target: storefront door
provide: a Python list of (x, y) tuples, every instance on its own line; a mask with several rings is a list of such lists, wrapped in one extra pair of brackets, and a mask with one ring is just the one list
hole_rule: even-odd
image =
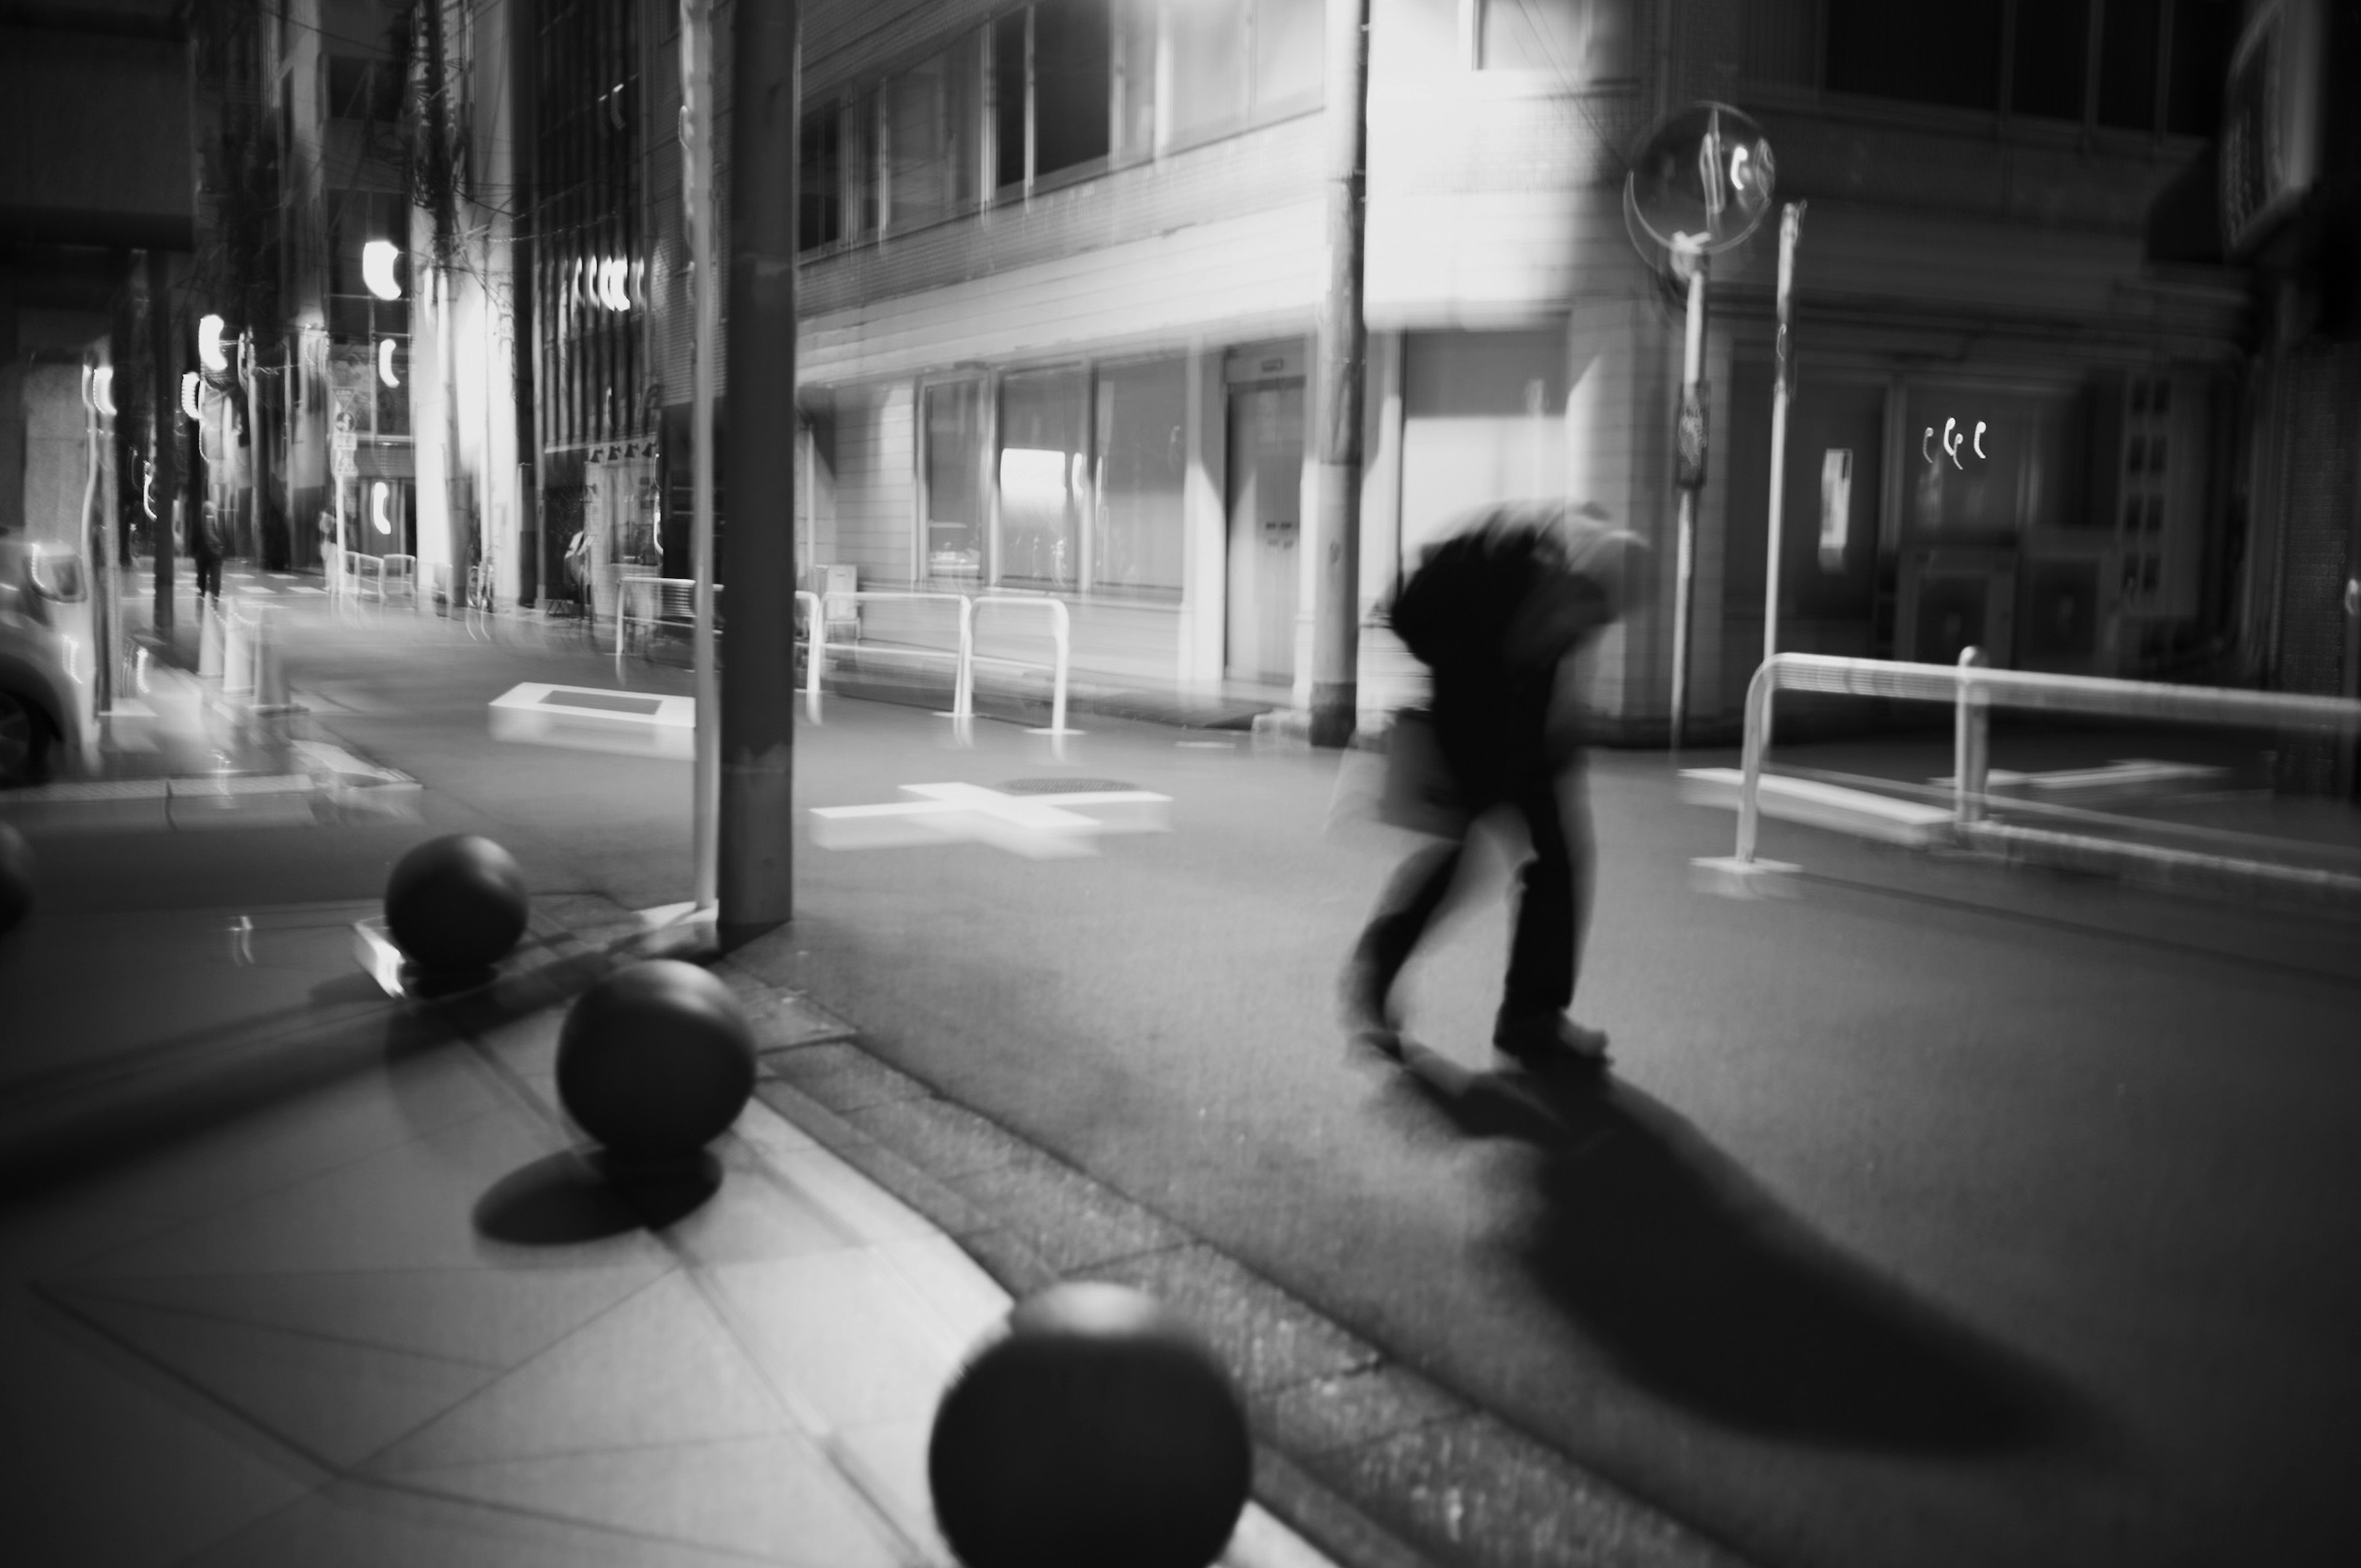
[(1298, 547), (1303, 452), (1303, 384), (1299, 380), (1233, 388), (1229, 400), (1228, 466), (1228, 591), (1226, 604), (1226, 670), (1231, 678), (1275, 683), (1291, 682), (1294, 672), (1294, 634), (1299, 596)]

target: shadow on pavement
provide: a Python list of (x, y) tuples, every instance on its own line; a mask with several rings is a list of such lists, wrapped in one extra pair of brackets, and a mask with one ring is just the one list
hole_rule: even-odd
[(535, 1160), (497, 1181), (476, 1204), (472, 1219), (478, 1233), (489, 1238), (516, 1245), (546, 1246), (576, 1245), (609, 1238), (641, 1229), (659, 1230), (692, 1213), (719, 1190), (722, 1178), (719, 1163), (708, 1151), (686, 1161), (624, 1162), (601, 1154), (566, 1150)]
[(1993, 1453), (2064, 1442), (2090, 1423), (2077, 1398), (2057, 1380), (1822, 1239), (1674, 1112), (1612, 1078), (1470, 1071), (1415, 1045), (1406, 1045), (1403, 1073), (1390, 1078), (1397, 1111), (1442, 1119), (1460, 1137), (1517, 1139), (1538, 1152), (1532, 1208), (1510, 1242), (1516, 1264), (1558, 1310), (1644, 1387), (1714, 1420), (1770, 1434), (1921, 1452)]

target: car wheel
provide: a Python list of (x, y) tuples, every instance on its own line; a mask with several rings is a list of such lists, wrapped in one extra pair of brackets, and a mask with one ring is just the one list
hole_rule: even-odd
[(35, 784), (46, 775), (49, 736), (46, 718), (32, 703), (14, 693), (0, 690), (0, 788)]

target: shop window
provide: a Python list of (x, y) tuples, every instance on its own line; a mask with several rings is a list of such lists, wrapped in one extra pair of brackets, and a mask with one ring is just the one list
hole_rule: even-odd
[(1071, 593), (1080, 584), (1079, 508), (1087, 486), (1086, 430), (1087, 377), (1078, 368), (1011, 373), (1002, 385), (1000, 444), (996, 466), (1000, 517), (999, 580), (1009, 585)]
[(1094, 506), (1091, 588), (1116, 594), (1177, 599), (1180, 592), (1186, 447), (1187, 385), (1184, 361), (1175, 358), (1103, 367), (1095, 386), (1095, 428), (1098, 476)]
[(1050, 0), (1033, 8), (1033, 67), (1034, 177), (1038, 178), (1105, 159), (1110, 149), (1111, 57), (1108, 0)]
[[(1921, 544), (2004, 543), (2033, 532), (2078, 525), (2083, 503), (2081, 460), (2085, 438), (2076, 400), (1992, 393), (1971, 388), (1924, 388), (1909, 392), (1905, 471), (1912, 476), (1908, 521)], [(2104, 527), (2114, 516), (2111, 507), (2099, 516)]]
[(979, 169), (974, 139), (980, 128), (978, 34), (893, 79), (885, 88), (888, 159), (888, 228), (901, 231), (939, 221), (974, 204)]
[(983, 383), (972, 380), (927, 386), (922, 392), (925, 450), (924, 462), (926, 534), (924, 546), (928, 575), (935, 578), (981, 579), (987, 520), (982, 488), (984, 400)]
[(1543, 71), (1568, 83), (1631, 76), (1631, 0), (1478, 0), (1477, 46), (1478, 69)]
[(805, 115), (801, 122), (798, 174), (798, 246), (805, 250), (836, 243), (842, 236), (842, 210), (840, 111), (833, 106)]

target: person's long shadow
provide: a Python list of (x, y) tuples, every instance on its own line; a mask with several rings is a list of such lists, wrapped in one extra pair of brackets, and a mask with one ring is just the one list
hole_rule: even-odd
[(1818, 1235), (1679, 1116), (1627, 1084), (1586, 1073), (1473, 1072), (1407, 1042), (1392, 1092), (1463, 1136), (1521, 1140), (1538, 1153), (1534, 1209), (1509, 1243), (1513, 1259), (1543, 1296), (1644, 1387), (1717, 1420), (1773, 1435), (1934, 1452), (1993, 1452), (2059, 1443), (2092, 1423), (2078, 1399), (2052, 1376), (1979, 1334)]

